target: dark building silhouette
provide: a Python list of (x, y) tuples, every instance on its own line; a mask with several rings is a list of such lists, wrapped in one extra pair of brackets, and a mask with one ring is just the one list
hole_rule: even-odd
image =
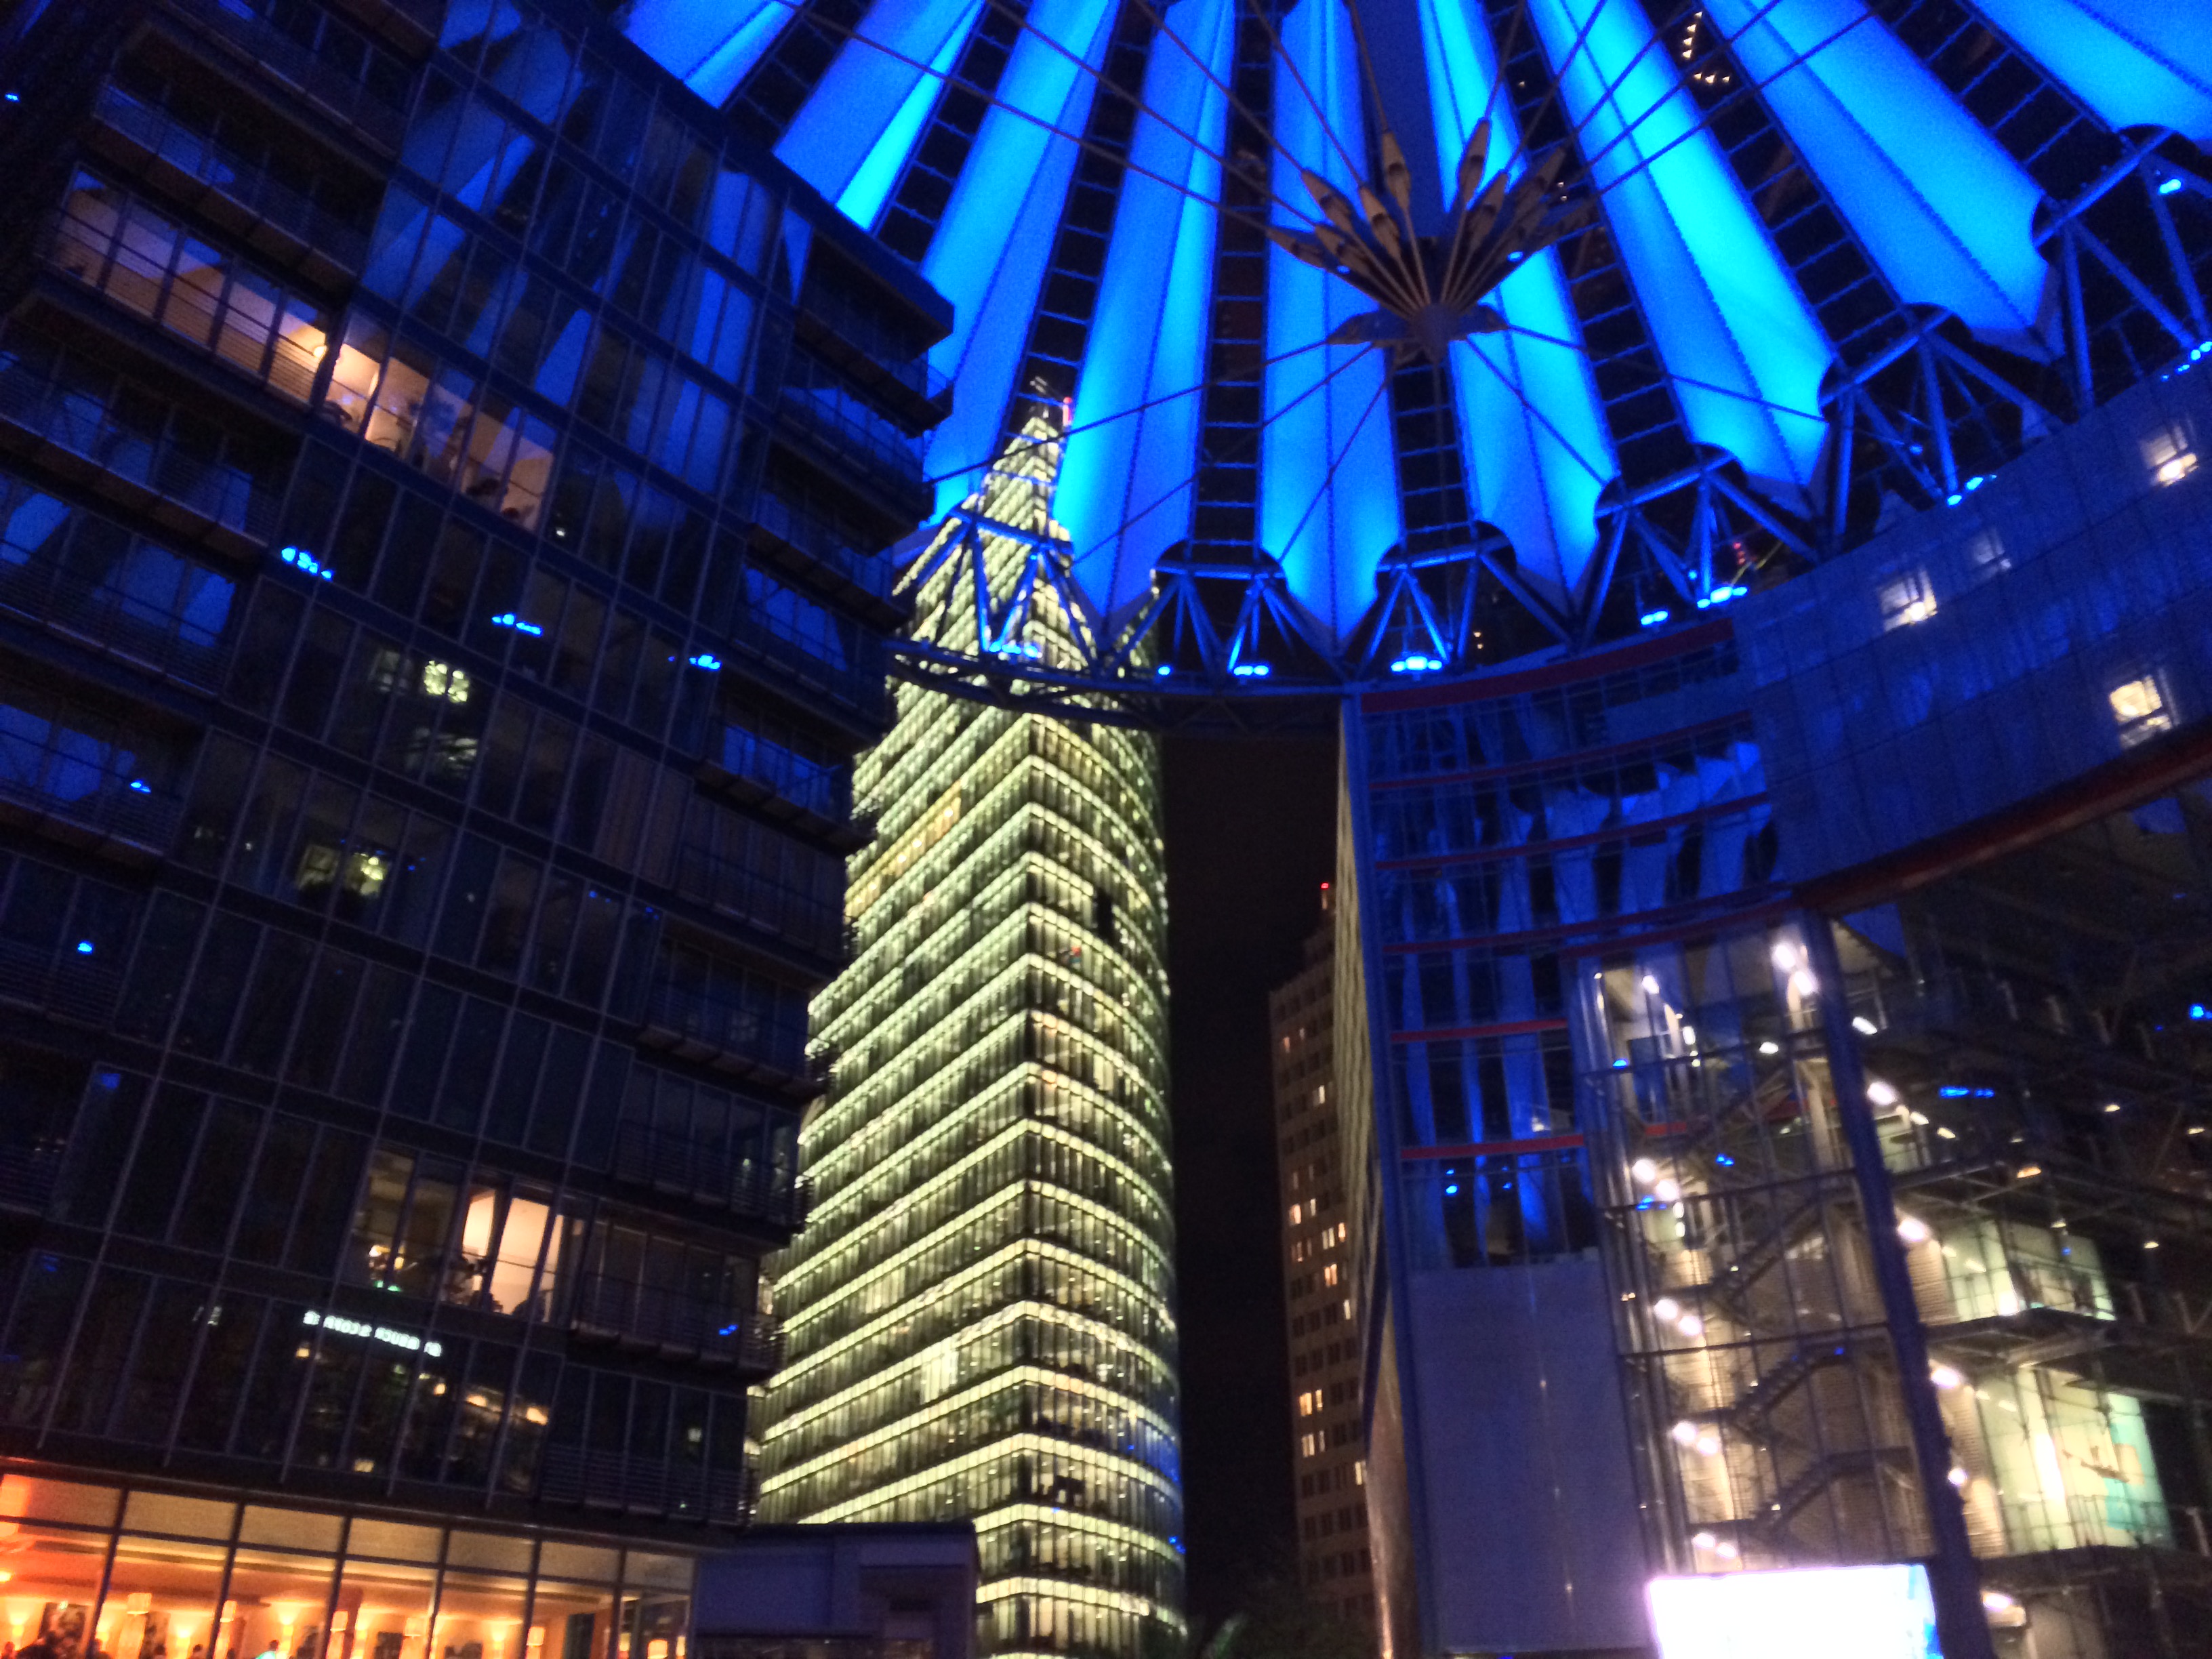
[(841, 958), (851, 754), (884, 728), (890, 544), (927, 509), (916, 440), (941, 412), (921, 355), (949, 324), (944, 302), (584, 6), (555, 0), (163, 0), (20, 7), (0, 51), (0, 154), (11, 197), (0, 306), (0, 1482), (7, 1638), (71, 1637), (125, 1659), (275, 1651), (394, 1659), (684, 1659), (693, 1556), (753, 1509), (744, 1391), (781, 1353), (756, 1263), (802, 1224), (806, 1001)]
[(1362, 1341), (1346, 1184), (1353, 1164), (1346, 1154), (1337, 1109), (1333, 888), (1325, 883), (1320, 891), (1322, 915), (1297, 973), (1270, 993), (1269, 1005), (1288, 1364), (1291, 1382), (1290, 1468), (1296, 1484), (1299, 1573), (1310, 1597), (1357, 1627), (1372, 1629), (1375, 1608), (1366, 1498)]

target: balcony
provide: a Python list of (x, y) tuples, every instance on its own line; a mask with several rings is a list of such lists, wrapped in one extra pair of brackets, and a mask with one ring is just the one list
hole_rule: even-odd
[(63, 1158), (63, 1146), (57, 1145), (0, 1146), (0, 1214), (11, 1212), (42, 1216), (56, 1187)]
[(117, 965), (63, 946), (61, 952), (0, 939), (0, 1002), (26, 1006), (79, 1024), (104, 1027), (112, 1018), (119, 996), (121, 973)]
[[(364, 74), (350, 73), (331, 60), (349, 46), (360, 55), (374, 51), (367, 45), (326, 15), (321, 15), (330, 58), (295, 39), (264, 15), (256, 0), (166, 0), (169, 8), (203, 33), (216, 40), (387, 155), (396, 154), (404, 134), (407, 94), (396, 86), (373, 87)], [(364, 57), (364, 72), (371, 75), (380, 65)]]
[(785, 1338), (779, 1323), (769, 1316), (741, 1313), (672, 1291), (604, 1274), (586, 1274), (575, 1280), (568, 1304), (568, 1327), (578, 1338), (610, 1340), (621, 1346), (658, 1352), (664, 1357), (728, 1366), (757, 1376), (766, 1376), (781, 1362)]
[(311, 404), (331, 325), (319, 304), (280, 287), (227, 252), (208, 263), (209, 248), (173, 220), (101, 188), (78, 191), (51, 220), (40, 240), (40, 258), (52, 271), (84, 285), (302, 409)]
[(2013, 1557), (2089, 1550), (2148, 1550), (2179, 1553), (2194, 1558), (2199, 1578), (2212, 1577), (2212, 1536), (2208, 1536), (2204, 1513), (2197, 1508), (2118, 1495), (2092, 1498), (2072, 1494), (2061, 1499), (2048, 1498), (2008, 1502), (1998, 1506), (2002, 1539), (1977, 1539), (1978, 1555)]
[(181, 805), (132, 773), (133, 755), (98, 742), (83, 733), (38, 719), (13, 706), (0, 705), (0, 817), (25, 822), (58, 842), (88, 847), (136, 862), (158, 859), (171, 845)]
[[(0, 611), (9, 611), (83, 647), (211, 696), (220, 690), (230, 653), (221, 629), (211, 633), (189, 615), (166, 613), (142, 595), (115, 586), (115, 581), (94, 581), (38, 561), (0, 565)], [(189, 566), (210, 587), (222, 578)], [(223, 618), (230, 612), (230, 597), (221, 605)]]
[(905, 619), (905, 610), (890, 600), (895, 572), (887, 555), (871, 556), (858, 550), (829, 514), (763, 488), (754, 504), (751, 540), (756, 549), (788, 568), (793, 568), (818, 581), (824, 574), (835, 578), (835, 586), (872, 603), (860, 607), (887, 626)]
[[(776, 626), (762, 610), (747, 608), (728, 624), (726, 644), (752, 676), (806, 708), (859, 723), (872, 734), (889, 720), (888, 657), (879, 656), (872, 671), (826, 659), (818, 648)], [(823, 711), (816, 698), (826, 699), (836, 707)]]
[[(842, 953), (844, 925), (842, 908), (768, 879), (741, 858), (723, 857), (702, 846), (689, 843), (678, 848), (672, 884), (678, 891), (798, 949), (820, 957), (835, 958)], [(708, 1009), (688, 1011), (671, 1006), (684, 1021), (672, 1030), (708, 1030), (736, 1012), (718, 1016)], [(761, 1042), (758, 1034), (717, 1030), (714, 1041)]]
[(931, 364), (926, 350), (914, 351), (910, 340), (896, 337), (866, 311), (828, 289), (811, 285), (801, 295), (796, 322), (798, 337), (819, 356), (840, 368), (883, 403), (894, 417), (915, 432), (933, 428), (950, 411), (951, 386), (951, 378)]
[(856, 819), (852, 813), (850, 774), (845, 768), (816, 764), (742, 726), (725, 726), (699, 768), (703, 780), (749, 806), (840, 851), (849, 853), (866, 845), (873, 833), (873, 819)]
[(238, 557), (251, 556), (265, 546), (276, 519), (277, 495), (242, 463), (238, 440), (209, 422), (112, 375), (71, 362), (46, 374), (0, 347), (0, 446), (31, 453), (58, 472), (76, 477), (131, 507)]
[(823, 1086), (806, 1061), (802, 1033), (769, 1027), (756, 1012), (726, 997), (663, 981), (653, 988), (640, 1041), (801, 1098), (811, 1098)]
[(805, 1224), (811, 1193), (810, 1182), (793, 1182), (749, 1156), (734, 1156), (721, 1147), (705, 1145), (689, 1134), (660, 1131), (627, 1121), (617, 1133), (614, 1173), (615, 1179), (760, 1220), (780, 1231), (796, 1231)]
[(719, 1470), (574, 1447), (551, 1446), (542, 1455), (538, 1495), (546, 1501), (732, 1525), (748, 1523), (757, 1508), (757, 1474), (751, 1469)]
[(772, 436), (787, 442), (796, 434), (835, 477), (858, 484), (902, 522), (917, 523), (929, 514), (934, 500), (925, 478), (919, 441), (870, 410), (858, 398), (833, 386), (811, 386), (786, 382), (775, 399), (779, 420)]
[(233, 231), (258, 251), (323, 287), (343, 286), (359, 271), (367, 252), (368, 235), (278, 182), (264, 169), (118, 87), (104, 88), (94, 110), (94, 143), (102, 153)]

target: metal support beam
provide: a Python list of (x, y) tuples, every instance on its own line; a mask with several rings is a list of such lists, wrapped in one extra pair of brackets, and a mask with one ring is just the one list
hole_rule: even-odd
[(1828, 921), (1818, 913), (1802, 913), (1798, 922), (1812, 969), (1820, 983), (1819, 1005), (1839, 1125), (1850, 1156), (1869, 1257), (1890, 1340), (1934, 1549), (1929, 1568), (1945, 1659), (1996, 1659), (1960, 1495), (1948, 1478), (1954, 1462), (1936, 1390), (1926, 1341), (1898, 1227), (1898, 1220), (1844, 989), (1844, 974)]

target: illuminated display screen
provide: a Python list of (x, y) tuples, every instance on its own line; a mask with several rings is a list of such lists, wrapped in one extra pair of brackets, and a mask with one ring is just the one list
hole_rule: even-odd
[(1649, 1600), (1661, 1659), (1939, 1659), (1932, 1598), (1924, 1567), (1916, 1565), (1883, 1565), (1743, 1572), (1655, 1579), (1649, 1586)]

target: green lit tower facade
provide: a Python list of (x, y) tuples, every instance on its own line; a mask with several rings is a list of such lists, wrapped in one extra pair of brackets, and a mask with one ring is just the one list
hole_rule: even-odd
[[(1106, 724), (1007, 712), (906, 684), (890, 733), (860, 762), (855, 790), (878, 819), (874, 841), (853, 860), (847, 905), (854, 957), (814, 1006), (815, 1036), (830, 1060), (828, 1093), (801, 1136), (815, 1199), (809, 1226), (777, 1262), (775, 1294), (789, 1330), (788, 1361), (768, 1392), (763, 1423), (765, 1517), (784, 1522), (974, 1519), (982, 1548), (979, 1643), (983, 1652), (1140, 1656), (1176, 1644), (1183, 1629), (1158, 748), (1153, 738)], [(1053, 416), (1039, 416), (950, 520), (918, 563), (916, 636), (963, 653), (1018, 637), (1027, 661), (1073, 660), (1085, 614), (1069, 595), (1066, 535), (1049, 516), (1060, 447)]]

